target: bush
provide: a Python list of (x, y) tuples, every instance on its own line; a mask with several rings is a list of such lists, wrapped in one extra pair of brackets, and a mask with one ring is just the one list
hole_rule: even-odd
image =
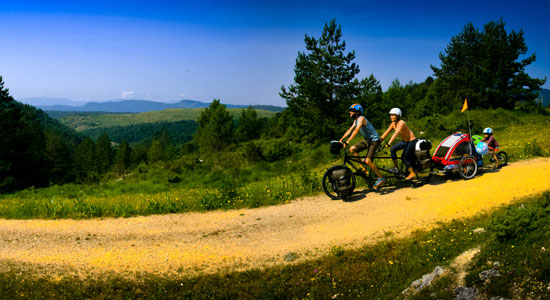
[(508, 210), (506, 214), (498, 216), (493, 220), (492, 225), (492, 229), (494, 232), (495, 236), (499, 241), (503, 242), (515, 239), (522, 236), (526, 232), (532, 230), (532, 222), (535, 217), (536, 213), (533, 209), (527, 209), (521, 205), (519, 208), (512, 208)]
[(255, 162), (259, 161), (262, 157), (261, 147), (256, 143), (254, 142), (249, 142), (245, 144), (243, 156), (250, 162)]
[(291, 156), (295, 152), (297, 148), (292, 142), (285, 140), (275, 140), (269, 141), (264, 143), (261, 148), (262, 148), (262, 155), (264, 159), (268, 162), (274, 162), (285, 158)]
[(523, 153), (524, 157), (544, 156), (544, 154), (542, 148), (538, 145), (536, 140), (533, 140), (533, 141), (526, 144), (523, 149)]
[[(547, 221), (550, 214), (550, 192), (546, 192), (537, 198), (519, 205), (514, 205), (496, 213), (490, 223), (490, 228), (494, 238), (489, 238), (486, 243), (482, 245), (481, 250), (471, 266), (466, 277), (467, 286), (473, 285), (485, 294), (484, 300), (497, 296), (512, 299), (548, 299), (549, 293), (547, 288), (550, 277), (550, 257), (546, 252), (550, 247), (550, 243), (547, 237), (550, 227)], [(498, 271), (500, 275), (484, 281), (478, 276), (482, 271), (494, 269), (494, 263), (499, 261)]]

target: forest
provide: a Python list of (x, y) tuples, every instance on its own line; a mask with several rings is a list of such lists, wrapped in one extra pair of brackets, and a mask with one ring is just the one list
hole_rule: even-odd
[(8, 193), (32, 187), (36, 188), (73, 183), (94, 184), (118, 178), (147, 166), (160, 165), (166, 169), (178, 164), (177, 174), (210, 174), (220, 169), (235, 168), (234, 161), (248, 165), (277, 162), (311, 145), (318, 145), (340, 137), (349, 126), (348, 107), (354, 103), (359, 103), (366, 108), (365, 115), (377, 130), (382, 130), (387, 122), (387, 112), (393, 107), (401, 107), (405, 119), (433, 125), (433, 131), (455, 130), (436, 123), (438, 118), (460, 110), (466, 98), (471, 110), (500, 109), (548, 115), (550, 111), (537, 98), (546, 78), (531, 78), (524, 69), (536, 60), (536, 53), (529, 54), (522, 30), (507, 32), (503, 20), (487, 22), (481, 30), (469, 23), (455, 36), (451, 37), (447, 47), (439, 53), (440, 66), (431, 66), (434, 75), (419, 83), (394, 81), (385, 92), (373, 73), (360, 79), (360, 68), (354, 61), (356, 52), (347, 50), (341, 27), (333, 20), (326, 23), (320, 38), (305, 36), (305, 52), (299, 52), (296, 59), (294, 83), (287, 87), (281, 86), (280, 96), (286, 101), (287, 108), (271, 117), (259, 117), (257, 111), (251, 107), (242, 110), (236, 119), (218, 99), (214, 99), (210, 106), (202, 111), (195, 122), (185, 121), (135, 125), (106, 130), (94, 129), (78, 133), (38, 109), (15, 101), (0, 76), (0, 193)]

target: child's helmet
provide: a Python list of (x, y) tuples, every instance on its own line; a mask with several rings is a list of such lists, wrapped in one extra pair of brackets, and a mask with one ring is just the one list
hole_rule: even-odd
[(363, 107), (360, 104), (356, 103), (354, 104), (352, 104), (349, 109), (351, 111), (360, 112), (362, 115), (363, 111)]
[(402, 111), (398, 108), (392, 108), (389, 113), (391, 115), (393, 114), (399, 116), (397, 117), (402, 117)]
[(483, 131), (484, 134), (492, 134), (493, 132), (494, 131), (490, 128), (485, 128)]

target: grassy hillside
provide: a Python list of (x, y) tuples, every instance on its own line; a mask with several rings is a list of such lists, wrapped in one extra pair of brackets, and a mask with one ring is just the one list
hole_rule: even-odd
[[(86, 114), (65, 116), (60, 119), (61, 123), (77, 131), (81, 131), (90, 129), (120, 126), (126, 126), (145, 123), (166, 122), (173, 122), (185, 120), (197, 120), (204, 108), (194, 108), (190, 109), (171, 109), (134, 114)], [(259, 117), (272, 117), (277, 113), (272, 111), (262, 110), (256, 110)], [(229, 113), (236, 119), (240, 117), (242, 109), (232, 108), (228, 108)]]
[[(105, 179), (102, 184), (89, 186), (72, 184), (42, 189), (31, 189), (0, 197), (0, 218), (74, 218), (108, 216), (116, 217), (194, 211), (256, 207), (283, 203), (301, 196), (316, 194), (322, 191), (320, 184), (323, 174), (329, 166), (340, 163), (343, 158), (329, 154), (328, 144), (314, 145), (293, 144), (280, 140), (251, 143), (234, 151), (225, 151), (198, 163), (199, 157), (192, 155), (185, 155), (176, 160), (150, 165), (143, 164), (120, 180)], [(471, 122), (480, 119), (485, 120), (472, 132), (479, 134), (484, 126), (492, 126), (502, 150), (507, 152), (511, 161), (540, 156), (550, 156), (550, 141), (547, 137), (550, 133), (550, 118), (538, 115), (495, 110), (491, 111), (474, 111), (470, 114)], [(465, 114), (437, 118), (425, 125), (429, 120), (417, 120), (409, 124), (416, 134), (425, 131), (423, 136), (431, 140), (435, 148), (444, 137), (462, 128)], [(249, 149), (257, 149), (268, 157), (285, 152), (281, 158), (254, 162), (248, 160)], [(75, 207), (73, 199), (80, 199), (82, 206)], [(56, 197), (56, 206), (52, 210), (50, 199)], [(433, 127), (434, 132), (428, 132)]]
[(79, 132), (83, 135), (91, 137), (93, 140), (97, 140), (100, 135), (105, 132), (113, 142), (121, 143), (121, 142), (125, 141), (131, 144), (140, 143), (150, 141), (159, 133), (164, 129), (170, 134), (172, 141), (175, 145), (181, 145), (191, 140), (197, 129), (197, 122), (190, 120), (181, 120), (183, 121), (167, 122), (143, 123), (125, 126), (103, 127), (98, 127), (81, 131)]
[[(33, 269), (1, 261), (0, 295), (12, 295), (17, 299), (125, 299), (130, 298), (153, 299), (238, 299), (284, 299), (288, 298), (329, 299), (399, 299), (404, 297), (401, 293), (413, 281), (434, 270), (436, 266), (447, 266), (460, 253), (476, 247), (481, 249), (466, 272), (466, 285), (477, 288), (487, 300), (498, 295), (510, 299), (549, 299), (550, 262), (547, 252), (550, 247), (548, 236), (549, 229), (550, 194), (546, 193), (531, 199), (519, 199), (516, 203), (474, 218), (453, 221), (426, 232), (417, 232), (403, 239), (393, 239), (390, 233), (378, 243), (354, 250), (345, 250), (337, 245), (324, 257), (302, 263), (237, 273), (208, 275), (191, 278), (157, 276), (143, 273), (139, 282), (114, 274), (106, 274), (104, 278), (65, 278), (55, 281), (33, 279)], [(321, 193), (320, 178), (328, 166), (341, 162), (341, 157), (328, 154), (328, 145), (292, 145), (289, 157), (270, 163), (264, 161), (249, 163), (240, 152), (220, 152), (218, 159), (223, 162), (223, 168), (202, 171), (202, 166), (192, 156), (163, 164), (141, 165), (133, 173), (95, 185), (79, 185), (71, 184), (43, 189), (30, 189), (9, 195), (0, 195), (0, 218), (80, 218), (141, 215), (253, 207), (278, 204), (306, 195)], [(467, 131), (467, 117), (478, 135), (484, 127), (491, 126), (502, 148), (514, 161), (536, 156), (550, 156), (550, 118), (545, 116), (498, 110), (430, 117), (406, 121), (417, 135), (431, 139), (435, 146), (442, 139), (455, 131)], [(442, 277), (427, 289), (410, 299), (455, 299), (456, 278), (452, 273)], [(492, 267), (495, 261), (501, 262), (500, 277), (490, 281), (480, 281), (479, 273)], [(267, 145), (276, 150), (282, 144)]]

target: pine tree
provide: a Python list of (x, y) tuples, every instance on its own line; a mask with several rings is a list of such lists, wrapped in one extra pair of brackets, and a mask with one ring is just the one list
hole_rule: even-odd
[(152, 163), (165, 160), (165, 151), (164, 147), (162, 143), (159, 139), (154, 139), (151, 144), (147, 153), (147, 159), (149, 163)]
[[(376, 127), (374, 128), (380, 128), (384, 124), (387, 119), (385, 115), (384, 115), (379, 112), (385, 111), (392, 104), (385, 104), (383, 101), (383, 95), (382, 88), (379, 81), (371, 74), (370, 76), (361, 80), (359, 86), (360, 93), (358, 97), (357, 102), (361, 104), (364, 108), (365, 112), (368, 116), (368, 121)], [(349, 128), (349, 124), (345, 124), (346, 127)]]
[(124, 141), (123, 141), (116, 150), (115, 155), (113, 161), (113, 169), (118, 175), (122, 174), (130, 167), (131, 159), (131, 154), (132, 150), (128, 142)]
[(87, 137), (82, 140), (82, 141), (77, 147), (74, 155), (74, 159), (73, 163), (77, 182), (84, 182), (91, 183), (96, 182), (99, 178), (98, 166), (96, 159), (95, 143), (91, 138)]
[(359, 93), (359, 82), (355, 77), (359, 72), (359, 67), (352, 62), (355, 58), (355, 51), (346, 52), (346, 43), (342, 39), (342, 33), (341, 26), (336, 24), (335, 19), (325, 24), (322, 36), (318, 39), (305, 35), (306, 52), (299, 52), (296, 60), (294, 84), (288, 88), (282, 87), (280, 94), (286, 101), (290, 115), (291, 126), (298, 140), (317, 140), (324, 137), (334, 136), (348, 116), (348, 109)]
[(258, 119), (256, 110), (250, 106), (246, 109), (242, 109), (241, 116), (238, 121), (238, 125), (235, 133), (236, 139), (240, 142), (245, 142), (249, 140), (259, 138), (261, 130), (261, 124), (259, 119)]
[(28, 105), (24, 105), (14, 100), (9, 94), (9, 90), (4, 88), (4, 83), (0, 75), (0, 139), (1, 143), (0, 150), (0, 192), (10, 191), (31, 186), (43, 186), (48, 184), (48, 167), (46, 158), (43, 151), (45, 143), (44, 129), (37, 118), (36, 110)]
[(107, 133), (103, 132), (98, 138), (96, 143), (95, 150), (95, 157), (97, 166), (97, 170), (99, 174), (103, 174), (107, 172), (111, 168), (113, 156), (113, 152), (110, 139)]
[(198, 125), (197, 132), (194, 138), (199, 148), (199, 152), (205, 154), (219, 152), (229, 145), (233, 140), (233, 120), (226, 108), (226, 106), (221, 104), (219, 99), (215, 99), (200, 115), (198, 119)]
[(72, 167), (71, 162), (71, 152), (69, 146), (63, 137), (59, 133), (49, 130), (45, 130), (45, 144), (44, 153), (49, 164), (49, 168), (48, 176), (50, 183), (66, 183), (72, 180), (71, 175), (70, 177)]
[(522, 60), (519, 60), (520, 55), (525, 55), (527, 51), (523, 29), (517, 32), (513, 30), (509, 35), (506, 31), (504, 21), (486, 23), (482, 33), (470, 23), (465, 26), (462, 32), (452, 38), (444, 53), (440, 53), (441, 67), (431, 66), (435, 76), (442, 82), (438, 85), (448, 91), (439, 96), (445, 97), (445, 102), (451, 103), (452, 108), (459, 108), (466, 97), (468, 99), (470, 107), (487, 108), (493, 108), (500, 107), (508, 109), (512, 109), (518, 101), (524, 101), (532, 103), (537, 96), (537, 92), (547, 79), (532, 78), (525, 73), (525, 67), (535, 61), (537, 55), (533, 54)]

